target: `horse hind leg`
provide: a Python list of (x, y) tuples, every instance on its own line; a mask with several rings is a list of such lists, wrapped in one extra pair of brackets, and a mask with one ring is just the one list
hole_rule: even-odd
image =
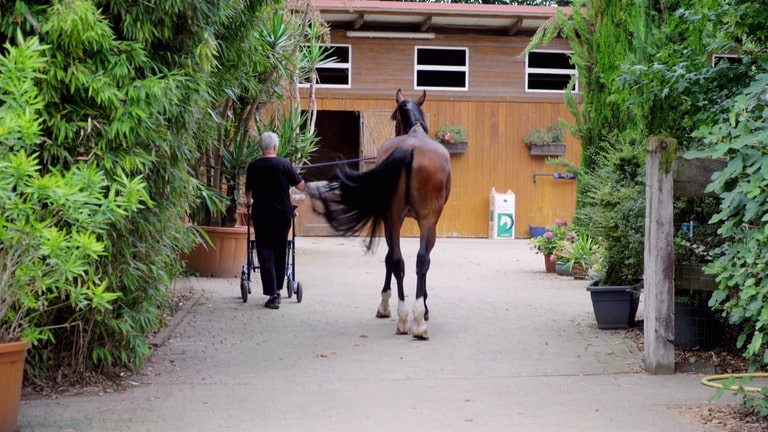
[(413, 322), (411, 331), (412, 337), (425, 340), (430, 338), (426, 323), (428, 319), (428, 310), (426, 304), (426, 274), (430, 264), (430, 260), (429, 253), (424, 250), (419, 250), (417, 257), (417, 283), (416, 298), (414, 302), (412, 311), (413, 317)]
[(410, 328), (408, 320), (409, 316), (409, 313), (405, 304), (405, 299), (403, 283), (404, 275), (404, 261), (398, 250), (397, 270), (394, 273), (398, 290), (398, 308), (397, 306), (398, 321), (396, 329), (396, 334), (401, 335), (410, 333)]
[(386, 271), (384, 284), (381, 293), (381, 301), (377, 309), (376, 316), (378, 318), (390, 318), (391, 316), (390, 304), (391, 294), (391, 282), (393, 271), (396, 267), (392, 246), (392, 240), (388, 235), (387, 240), (388, 250), (385, 259), (385, 265)]
[[(390, 251), (388, 252), (386, 261), (388, 274), (394, 275), (398, 291), (398, 305), (397, 309), (398, 321), (396, 329), (396, 334), (409, 334), (409, 325), (408, 320), (409, 314), (405, 304), (405, 297), (403, 284), (405, 264), (399, 246), (399, 239), (395, 238), (390, 247)], [(389, 298), (387, 298), (387, 307), (388, 303)]]
[(426, 224), (422, 229), (422, 233), (419, 250), (417, 254), (416, 270), (417, 276), (416, 298), (413, 307), (413, 323), (411, 333), (413, 337), (425, 340), (429, 338), (429, 334), (426, 323), (428, 319), (428, 309), (426, 305), (427, 293), (426, 277), (431, 263), (430, 254), (435, 242), (435, 233), (434, 228), (435, 224)]

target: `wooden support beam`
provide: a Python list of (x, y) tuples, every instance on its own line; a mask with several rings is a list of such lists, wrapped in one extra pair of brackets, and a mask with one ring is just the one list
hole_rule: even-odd
[(362, 26), (365, 20), (365, 15), (363, 14), (359, 14), (355, 19), (353, 22), (352, 27), (355, 30), (359, 30)]
[(424, 32), (429, 30), (431, 28), (433, 16), (427, 16), (421, 23), (420, 27), (420, 31)]
[(727, 161), (720, 159), (699, 158), (693, 159), (687, 159), (682, 157), (678, 157), (676, 163), (676, 173), (674, 181), (674, 197), (710, 196), (717, 196), (713, 193), (705, 193), (705, 189), (710, 182), (713, 174), (724, 169), (726, 165)]
[(523, 22), (523, 18), (517, 18), (515, 22), (507, 29), (507, 35), (509, 36), (513, 36), (519, 31), (521, 27)]
[(677, 146), (677, 139), (655, 136), (648, 138), (646, 160), (646, 209), (644, 255), (644, 288), (645, 308), (644, 331), (644, 363), (646, 372), (653, 374), (674, 374), (674, 274), (673, 219), (675, 162)]

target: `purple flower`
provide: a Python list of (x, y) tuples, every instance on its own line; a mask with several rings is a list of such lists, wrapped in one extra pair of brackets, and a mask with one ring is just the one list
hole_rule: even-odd
[(548, 239), (552, 239), (553, 237), (553, 233), (551, 231), (547, 231), (544, 235), (545, 238)]

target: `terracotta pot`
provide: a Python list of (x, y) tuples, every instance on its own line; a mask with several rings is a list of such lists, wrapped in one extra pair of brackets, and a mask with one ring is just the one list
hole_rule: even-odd
[(544, 255), (545, 263), (545, 268), (547, 273), (555, 273), (556, 271), (556, 263), (551, 259), (553, 255), (549, 254), (545, 254), (547, 255)]
[(249, 222), (249, 214), (247, 209), (242, 209), (237, 211), (237, 222), (236, 226), (247, 226)]
[(27, 349), (32, 345), (28, 342), (12, 342), (0, 344), (0, 431), (15, 431), (17, 423), (20, 403), (26, 353)]
[(187, 267), (196, 271), (203, 277), (215, 277), (219, 278), (240, 277), (243, 265), (247, 265), (247, 226), (240, 227), (202, 227), (206, 232), (214, 245), (199, 245), (187, 254), (182, 256), (182, 260), (186, 261)]

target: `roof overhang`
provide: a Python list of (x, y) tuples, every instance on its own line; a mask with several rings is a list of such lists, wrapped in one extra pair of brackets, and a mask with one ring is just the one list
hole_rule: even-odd
[[(365, 31), (396, 31), (452, 33), (466, 32), (493, 33), (506, 35), (531, 34), (556, 14), (558, 7), (498, 5), (478, 4), (406, 2), (396, 1), (338, 0), (311, 0), (312, 5), (318, 10), (322, 18), (334, 29)], [(560, 8), (569, 14), (571, 8)]]

